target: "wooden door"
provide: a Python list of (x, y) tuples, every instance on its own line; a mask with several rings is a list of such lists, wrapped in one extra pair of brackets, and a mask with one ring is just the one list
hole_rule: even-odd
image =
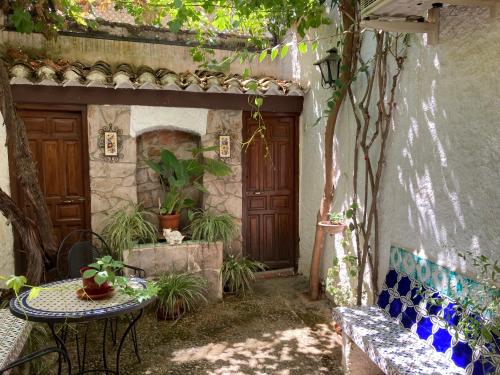
[[(87, 133), (85, 117), (85, 110), (80, 109), (72, 110), (60, 110), (38, 107), (20, 106), (18, 113), (26, 125), (30, 149), (37, 165), (40, 183), (46, 200), (53, 224), (57, 246), (65, 235), (75, 229), (90, 228), (90, 191), (89, 187)], [(17, 187), (15, 166), (11, 157), (11, 180), (13, 196), (30, 217), (35, 219), (31, 212), (30, 203)], [(17, 239), (15, 246), (16, 256), (16, 272), (24, 272), (26, 265), (26, 255)]]
[[(244, 249), (245, 255), (252, 259), (261, 261), (271, 268), (280, 268), (295, 267), (298, 241), (297, 230), (298, 224), (297, 215), (298, 211), (297, 202), (298, 171), (297, 164), (297, 120), (295, 116), (287, 115), (264, 115), (265, 126), (264, 137), (256, 136), (250, 144), (247, 150), (243, 152), (243, 161), (244, 179), (243, 183), (244, 199), (243, 206), (244, 216), (243, 221)], [(247, 113), (244, 118), (244, 139), (248, 140), (258, 128), (258, 123)]]

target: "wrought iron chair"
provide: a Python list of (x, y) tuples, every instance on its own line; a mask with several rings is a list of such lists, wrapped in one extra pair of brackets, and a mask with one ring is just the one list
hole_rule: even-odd
[(66, 353), (62, 350), (56, 347), (49, 347), (51, 348), (44, 349), (27, 355), (22, 357), (0, 369), (0, 375), (6, 373), (10, 370), (44, 356), (51, 353), (58, 353), (60, 359), (62, 357), (68, 366), (68, 375), (71, 375), (71, 368), (69, 365), (69, 360)]
[[(84, 229), (78, 229), (71, 232), (62, 240), (57, 253), (56, 266), (58, 276), (62, 280), (70, 278), (77, 278), (81, 276), (80, 269), (95, 261), (96, 259), (105, 255), (111, 255), (112, 253), (110, 248), (104, 239), (98, 234), (90, 230)], [(144, 269), (124, 264), (123, 267), (133, 271), (134, 275), (144, 279), (146, 277), (146, 273)], [(114, 344), (116, 344), (116, 337), (118, 322), (117, 317), (109, 321), (111, 329), (111, 336)], [(139, 361), (141, 361), (138, 350), (137, 334), (134, 326), (131, 333), (135, 354)], [(63, 332), (63, 338), (66, 339), (67, 333)], [(87, 336), (87, 329), (85, 329), (85, 336)], [(78, 342), (78, 334), (76, 334), (76, 339)], [(85, 337), (84, 342), (87, 341)]]
[[(104, 255), (111, 255), (111, 249), (102, 237), (96, 233), (86, 229), (78, 229), (71, 232), (62, 240), (57, 253), (57, 262), (56, 267), (58, 276), (61, 280), (80, 277), (80, 268), (84, 267), (93, 262), (98, 258)], [(129, 265), (124, 264), (124, 268), (132, 270), (137, 277), (146, 278), (146, 273), (143, 269)]]

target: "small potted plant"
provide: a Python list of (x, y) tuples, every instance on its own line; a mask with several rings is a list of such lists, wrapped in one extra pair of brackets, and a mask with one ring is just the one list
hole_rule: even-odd
[(158, 302), (156, 315), (158, 320), (166, 320), (177, 319), (185, 313), (192, 311), (201, 303), (207, 303), (205, 295), (206, 287), (206, 280), (199, 276), (191, 273), (170, 273), (162, 275), (157, 283), (158, 293)]
[(342, 213), (336, 212), (332, 212), (328, 213), (328, 220), (326, 221), (319, 221), (318, 225), (326, 229), (328, 233), (333, 234), (343, 232), (343, 231), (346, 227), (345, 222), (345, 217)]
[(164, 193), (164, 200), (162, 204), (160, 201), (159, 214), (160, 225), (164, 229), (170, 229), (179, 230), (179, 225), (181, 211), (186, 208), (192, 208), (195, 202), (190, 197), (194, 191), (207, 192), (201, 182), (205, 172), (217, 176), (225, 176), (231, 173), (231, 168), (226, 164), (218, 160), (207, 158), (202, 159), (200, 156), (203, 151), (210, 151), (214, 148), (197, 148), (192, 150), (193, 159), (179, 159), (170, 151), (166, 149), (162, 150), (160, 154), (160, 161), (147, 160), (146, 164), (157, 173), (159, 174), (160, 180)]
[(226, 245), (230, 244), (235, 235), (236, 227), (233, 217), (227, 213), (217, 214), (210, 210), (205, 210), (200, 209), (189, 212), (189, 218), (191, 221), (189, 228), (192, 240), (204, 240), (210, 242), (222, 241)]
[(103, 232), (104, 237), (109, 246), (113, 256), (118, 259), (121, 259), (124, 250), (130, 249), (139, 243), (153, 243), (157, 242), (158, 234), (157, 228), (148, 220), (148, 216), (153, 216), (153, 213), (143, 210), (142, 205), (130, 202), (127, 206), (120, 209), (111, 215), (106, 222)]
[(115, 274), (123, 268), (123, 262), (115, 260), (110, 256), (108, 255), (101, 258), (96, 259), (96, 262), (90, 264), (86, 267), (82, 267), (80, 270), (82, 277), (83, 288), (77, 291), (78, 296), (84, 298), (88, 296), (93, 299), (101, 298), (105, 298), (109, 296), (113, 293), (114, 289), (113, 285), (118, 277), (120, 277)]
[(227, 255), (224, 260), (221, 269), (221, 274), (224, 294), (227, 296), (230, 295), (244, 295), (252, 291), (252, 284), (255, 279), (255, 273), (259, 271), (264, 271), (266, 267), (264, 264), (241, 256)]

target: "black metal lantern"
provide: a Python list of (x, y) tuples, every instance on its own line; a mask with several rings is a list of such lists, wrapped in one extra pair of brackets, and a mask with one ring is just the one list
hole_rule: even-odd
[(340, 71), (341, 58), (337, 53), (337, 48), (333, 48), (327, 51), (329, 55), (313, 64), (319, 67), (322, 77), (321, 83), (323, 88), (331, 88), (336, 86), (336, 82), (339, 77)]

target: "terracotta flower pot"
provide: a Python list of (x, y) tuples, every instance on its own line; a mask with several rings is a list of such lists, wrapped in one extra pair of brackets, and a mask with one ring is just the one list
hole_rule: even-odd
[(86, 270), (93, 269), (90, 267), (83, 267), (79, 269), (82, 276), (82, 280), (83, 288), (87, 294), (92, 295), (101, 295), (106, 293), (113, 289), (114, 288), (107, 283), (107, 282), (101, 285), (97, 284), (94, 279), (94, 277), (88, 278), (83, 278), (83, 274)]
[(180, 218), (181, 214), (173, 214), (171, 215), (159, 215), (160, 225), (163, 229), (169, 229), (178, 230), (179, 228)]

